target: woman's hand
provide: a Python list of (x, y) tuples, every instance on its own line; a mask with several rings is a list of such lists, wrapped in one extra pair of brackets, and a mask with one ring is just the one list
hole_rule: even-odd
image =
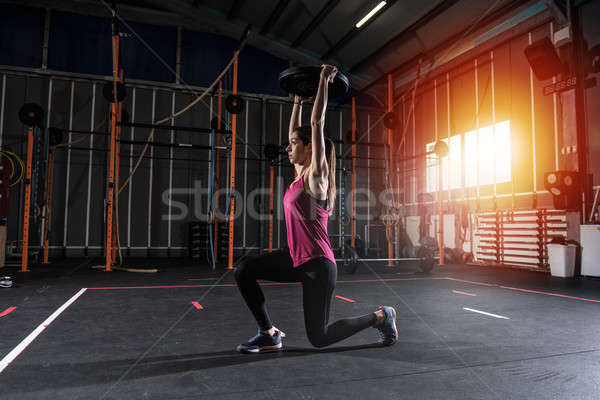
[(305, 102), (309, 102), (314, 100), (314, 96), (308, 97), (304, 97), (297, 94), (295, 95), (294, 96), (294, 103), (299, 104), (301, 104)]
[(326, 80), (326, 82), (330, 83), (334, 81), (335, 75), (336, 75), (338, 71), (337, 67), (331, 65), (325, 64), (323, 64), (322, 67), (321, 73), (321, 77)]

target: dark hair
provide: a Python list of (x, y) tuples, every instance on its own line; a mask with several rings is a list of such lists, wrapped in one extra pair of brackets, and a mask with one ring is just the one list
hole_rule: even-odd
[[(333, 205), (335, 204), (336, 192), (336, 183), (335, 179), (336, 167), (336, 160), (335, 147), (333, 141), (329, 138), (325, 136), (325, 150), (328, 166), (329, 195), (328, 200), (328, 208), (330, 215), (333, 211)], [(299, 126), (292, 131), (295, 132), (304, 145), (311, 143), (312, 133), (312, 128), (309, 126)]]

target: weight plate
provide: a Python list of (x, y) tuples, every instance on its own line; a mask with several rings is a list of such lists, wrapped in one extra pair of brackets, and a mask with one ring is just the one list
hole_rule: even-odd
[(397, 118), (395, 113), (393, 112), (389, 112), (387, 113), (386, 113), (383, 120), (384, 126), (388, 129), (393, 129), (396, 127), (397, 123)]
[(43, 120), (44, 112), (42, 108), (39, 104), (33, 103), (25, 103), (20, 109), (18, 113), (19, 119), (24, 125), (31, 126), (41, 126)]
[(232, 94), (227, 97), (225, 102), (226, 108), (231, 114), (241, 114), (244, 110), (244, 102), (241, 96)]
[(417, 252), (417, 257), (421, 258), (419, 265), (420, 269), (425, 273), (429, 273), (433, 269), (434, 265), (433, 250), (427, 247), (420, 247)]
[[(318, 66), (305, 66), (301, 67), (294, 67), (287, 69), (280, 73), (279, 78), (279, 83), (281, 88), (288, 93), (297, 95), (308, 98), (315, 96), (317, 92), (322, 67)], [(342, 97), (348, 93), (350, 86), (348, 78), (342, 73), (338, 72), (335, 77), (333, 82), (329, 84), (329, 89), (328, 94), (330, 99)]]

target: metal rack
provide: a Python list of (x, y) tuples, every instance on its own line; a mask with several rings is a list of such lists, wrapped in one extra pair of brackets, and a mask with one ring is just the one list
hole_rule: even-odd
[(481, 213), (476, 215), (476, 231), (473, 235), (477, 238), (476, 251), (476, 261), (484, 264), (513, 265), (547, 271), (549, 269), (547, 243), (556, 238), (565, 238), (567, 233), (567, 223), (566, 212), (551, 210), (541, 209), (526, 211), (500, 211), (489, 213)]

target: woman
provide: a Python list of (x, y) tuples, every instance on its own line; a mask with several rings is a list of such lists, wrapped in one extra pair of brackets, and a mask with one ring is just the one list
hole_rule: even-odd
[(258, 334), (236, 348), (241, 353), (254, 353), (282, 348), (282, 333), (272, 325), (265, 307), (265, 298), (256, 280), (266, 280), (280, 282), (302, 282), (304, 316), (308, 340), (316, 347), (324, 347), (342, 340), (368, 327), (376, 327), (380, 333), (380, 344), (391, 345), (397, 341), (396, 312), (392, 307), (383, 307), (372, 313), (359, 317), (343, 319), (328, 325), (330, 306), (337, 278), (337, 268), (327, 232), (327, 222), (335, 201), (335, 152), (332, 140), (324, 138), (324, 127), (328, 96), (328, 85), (335, 77), (338, 69), (329, 65), (323, 65), (320, 76), (320, 80), (312, 111), (310, 127), (300, 126), (302, 98), (296, 96), (290, 121), (288, 153), (290, 161), (295, 167), (297, 177), (287, 190), (284, 197), (284, 206), (289, 250), (271, 252), (240, 263), (235, 270), (235, 277), (241, 293), (259, 325)]

